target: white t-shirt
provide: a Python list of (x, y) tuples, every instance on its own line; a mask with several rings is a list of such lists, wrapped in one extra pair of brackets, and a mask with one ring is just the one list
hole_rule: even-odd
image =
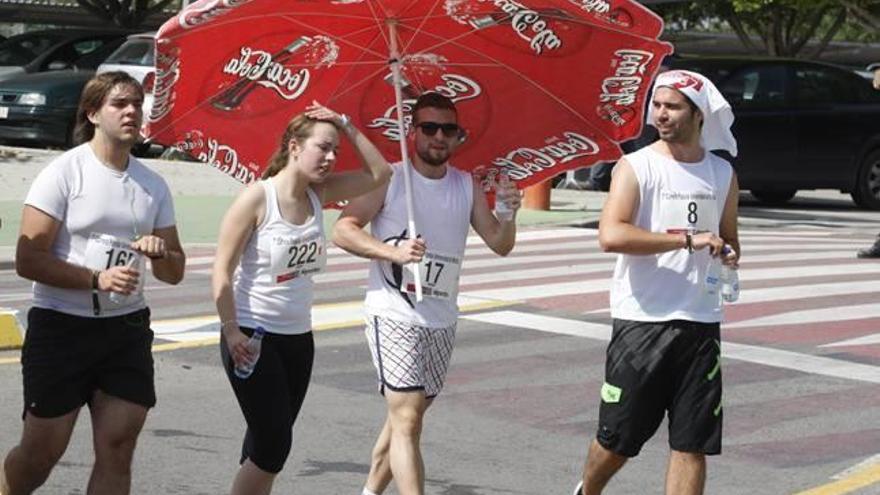
[[(38, 209), (61, 222), (52, 249), (53, 255), (67, 263), (97, 269), (104, 269), (127, 262), (130, 255), (140, 263), (142, 284), (148, 274), (144, 270), (143, 257), (124, 248), (135, 237), (150, 234), (155, 230), (175, 226), (175, 217), (171, 193), (163, 178), (130, 155), (126, 172), (120, 172), (103, 165), (95, 155), (90, 145), (85, 143), (62, 154), (42, 170), (34, 181), (24, 203)], [(95, 315), (90, 289), (66, 289), (35, 282), (33, 286), (34, 306), (86, 317), (109, 317), (122, 315), (147, 307), (141, 291), (127, 298), (123, 304), (115, 304), (109, 300), (109, 292), (99, 293), (100, 314)]]
[(266, 198), (266, 213), (262, 222), (253, 232), (244, 249), (234, 280), (234, 296), (237, 319), (240, 325), (251, 328), (262, 327), (268, 332), (279, 334), (302, 334), (311, 330), (311, 307), (313, 299), (313, 285), (312, 276), (323, 270), (326, 265), (326, 243), (323, 227), (322, 206), (318, 197), (310, 188), (306, 189), (314, 214), (301, 225), (290, 223), (282, 217), (278, 204), (274, 181), (270, 179), (261, 182)]
[[(638, 181), (640, 200), (633, 225), (652, 232), (686, 232), (711, 231), (717, 235), (732, 176), (732, 168), (727, 161), (707, 151), (700, 163), (682, 163), (646, 147), (624, 157), (630, 163)], [(704, 286), (704, 282), (711, 258), (707, 249), (689, 253), (685, 248), (651, 255), (618, 255), (610, 295), (612, 317), (638, 321), (666, 321), (677, 319), (701, 322), (719, 322), (723, 318), (719, 298), (708, 294)]]
[[(368, 287), (365, 303), (366, 314), (381, 316), (418, 325), (437, 328), (455, 324), (458, 316), (457, 301), (459, 278), (470, 222), (473, 200), (473, 183), (470, 174), (447, 165), (447, 172), (442, 179), (428, 179), (410, 167), (415, 223), (418, 235), (426, 241), (427, 253), (419, 267), (423, 286), (423, 302), (416, 302), (413, 281), (404, 267), (385, 261), (371, 260)], [(371, 235), (387, 243), (395, 244), (409, 239), (403, 164), (393, 164), (393, 174), (387, 189), (384, 205), (370, 223)], [(401, 292), (408, 287), (413, 292)]]

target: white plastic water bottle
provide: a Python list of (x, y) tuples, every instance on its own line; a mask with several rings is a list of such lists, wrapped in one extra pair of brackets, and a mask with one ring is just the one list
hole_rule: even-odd
[[(127, 304), (129, 300), (135, 293), (125, 294), (119, 292), (111, 291), (109, 295), (109, 300), (114, 304), (120, 306)], [(137, 264), (140, 257), (139, 255), (131, 255), (125, 265), (126, 268), (132, 268)], [(142, 272), (139, 276), (143, 276)]]
[(740, 287), (739, 286), (738, 269), (731, 267), (725, 265), (722, 269), (722, 280), (721, 293), (723, 301), (727, 303), (731, 303), (738, 300)]
[(254, 370), (260, 356), (262, 340), (265, 333), (264, 327), (257, 327), (252, 335), (249, 339), (246, 345), (252, 354), (253, 358), (243, 365), (236, 365), (234, 369), (234, 375), (241, 379), (246, 379), (250, 377)]
[[(723, 264), (721, 274), (721, 293), (723, 301), (727, 303), (738, 301), (740, 288), (737, 268)], [(726, 255), (733, 252), (733, 250), (729, 245), (725, 245), (722, 251), (722, 255)]]
[(722, 283), (721, 279), (722, 275), (722, 265), (720, 261), (711, 258), (704, 281), (704, 286), (706, 293), (710, 296), (718, 297), (720, 292)]
[[(499, 221), (512, 221), (514, 213), (507, 203), (499, 198), (497, 193), (498, 189), (496, 185), (495, 192), (496, 190), (495, 203), (495, 214)], [(510, 184), (510, 179), (506, 170), (501, 170), (499, 173), (498, 183), (496, 184), (506, 187)]]

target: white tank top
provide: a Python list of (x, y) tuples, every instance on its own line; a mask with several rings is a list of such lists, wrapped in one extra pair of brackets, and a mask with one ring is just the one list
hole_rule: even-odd
[(263, 327), (267, 332), (279, 334), (302, 334), (311, 330), (311, 308), (313, 297), (313, 286), (312, 275), (321, 271), (326, 265), (326, 242), (323, 229), (322, 206), (317, 196), (309, 187), (306, 191), (314, 214), (302, 225), (293, 224), (283, 218), (279, 209), (274, 181), (270, 178), (261, 182), (266, 198), (265, 218), (252, 234), (245, 247), (234, 280), (234, 297), (238, 322), (242, 327)]
[[(639, 183), (640, 202), (633, 225), (652, 232), (712, 231), (717, 235), (732, 176), (732, 168), (726, 160), (707, 152), (703, 161), (696, 163), (682, 163), (646, 147), (625, 157), (632, 167)], [(666, 321), (676, 319), (703, 322), (719, 322), (722, 318), (721, 305), (717, 297), (708, 295), (704, 287), (704, 281), (711, 258), (706, 249), (689, 254), (685, 248), (652, 255), (638, 255), (620, 254), (617, 259), (610, 295), (612, 317), (640, 321)]]
[[(426, 241), (427, 253), (420, 267), (424, 297), (422, 302), (416, 303), (414, 289), (406, 271), (399, 265), (377, 260), (371, 261), (365, 307), (367, 314), (383, 316), (396, 320), (429, 327), (446, 327), (456, 323), (458, 315), (457, 299), (459, 276), (469, 230), (473, 198), (473, 184), (470, 174), (447, 165), (447, 172), (442, 179), (428, 179), (410, 167), (415, 223), (418, 235)], [(393, 166), (393, 174), (387, 190), (384, 205), (372, 221), (370, 229), (373, 236), (387, 243), (394, 244), (408, 239), (408, 226), (403, 165), (399, 162)], [(404, 293), (399, 289), (409, 286), (413, 293)]]

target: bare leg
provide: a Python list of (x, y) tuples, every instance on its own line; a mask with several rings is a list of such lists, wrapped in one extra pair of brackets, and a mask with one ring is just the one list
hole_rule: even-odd
[(705, 455), (696, 453), (683, 452), (672, 450), (670, 454), (666, 480), (666, 493), (670, 495), (702, 495), (704, 490), (706, 475), (706, 464)]
[[(390, 461), (391, 429), (390, 411), (385, 423), (372, 452), (371, 467), (365, 487), (372, 492), (379, 494), (383, 493), (393, 478), (392, 474)], [(433, 402), (434, 398), (426, 399), (424, 408), (426, 412)]]
[(428, 402), (422, 391), (408, 392), (394, 392), (387, 389), (385, 394), (391, 428), (390, 437), (389, 462), (399, 495), (424, 495), (424, 466), (420, 450), (420, 439), (424, 414), (427, 408)]
[(590, 446), (587, 460), (584, 467), (583, 486), (583, 495), (600, 495), (607, 484), (614, 475), (626, 462), (628, 458), (617, 454), (608, 450), (602, 446), (594, 439)]
[(248, 459), (240, 467), (233, 482), (230, 495), (268, 495), (271, 491), (276, 475), (261, 469)]
[(40, 418), (27, 413), (24, 422), (24, 426), (20, 443), (9, 452), (4, 462), (4, 471), (0, 484), (3, 495), (29, 495), (45, 482), (54, 466), (62, 456), (69, 442), (80, 409), (78, 409), (60, 417), (52, 418)]
[(131, 478), (131, 465), (138, 436), (146, 419), (147, 409), (142, 406), (107, 394), (99, 390), (94, 395), (91, 404), (91, 412), (93, 427), (93, 441), (95, 452), (95, 462), (87, 488), (87, 495), (125, 495), (130, 492)]
[(380, 434), (375, 443), (371, 456), (371, 465), (370, 470), (365, 487), (374, 493), (378, 494), (382, 494), (392, 480), (392, 473), (390, 465), (389, 454), (391, 438), (391, 422), (390, 417), (387, 417)]

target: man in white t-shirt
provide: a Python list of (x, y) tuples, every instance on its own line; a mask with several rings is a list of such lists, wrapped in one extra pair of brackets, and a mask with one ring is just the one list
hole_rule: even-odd
[(141, 128), (143, 91), (139, 83), (124, 72), (109, 72), (94, 77), (84, 87), (77, 114), (77, 140), (84, 143), (62, 154), (39, 173), (26, 197), (15, 261), (18, 275), (34, 281), (34, 301), (27, 318), (28, 324), (22, 355), (24, 390), (23, 435), (4, 460), (5, 476), (0, 473), (0, 492), (4, 495), (29, 494), (41, 486), (65, 451), (81, 407), (88, 404), (91, 415), (95, 461), (87, 489), (88, 493), (129, 493), (132, 459), (138, 435), (149, 410), (155, 403), (150, 316), (142, 291), (147, 258), (155, 278), (174, 285), (183, 278), (185, 259), (177, 234), (171, 194), (163, 179), (130, 155)]
[(740, 250), (737, 229), (738, 187), (731, 165), (708, 150), (724, 149), (736, 156), (736, 142), (729, 130), (734, 119), (730, 107), (711, 82), (701, 75), (683, 70), (662, 73), (655, 82), (648, 118), (660, 133), (658, 142), (622, 158), (615, 168), (610, 190), (600, 221), (599, 242), (604, 251), (619, 253), (611, 289), (612, 337), (607, 350), (605, 381), (602, 387), (598, 431), (590, 447), (581, 484), (575, 489), (575, 495), (597, 495), (628, 459), (637, 455), (668, 413), (670, 454), (665, 490), (668, 495), (694, 495), (704, 493), (706, 455), (720, 454), (722, 414), (721, 397), (720, 342), (721, 301), (717, 291), (708, 291), (705, 282), (710, 274), (721, 270), (720, 262), (735, 268)]
[[(420, 495), (424, 493), (424, 467), (420, 450), (420, 437), (424, 413), (442, 388), (453, 346), (458, 313), (457, 300), (459, 276), (468, 232), (471, 226), (494, 252), (503, 256), (511, 252), (515, 242), (515, 214), (500, 220), (490, 210), (482, 186), (468, 174), (450, 165), (449, 161), (464, 136), (453, 102), (441, 94), (430, 92), (419, 97), (412, 110), (413, 128), (407, 137), (414, 146), (410, 175), (418, 239), (412, 239), (409, 232), (406, 203), (404, 163), (395, 164), (390, 184), (352, 201), (343, 211), (335, 227), (334, 240), (340, 247), (356, 255), (372, 259), (365, 305), (367, 314), (366, 335), (377, 372), (380, 390), (386, 398), (387, 417), (372, 454), (371, 468), (363, 494), (372, 495), (382, 493), (393, 478), (401, 495)], [(520, 207), (520, 197), (513, 184), (499, 185), (498, 198), (515, 212)], [(413, 276), (407, 265), (417, 263), (424, 296), (422, 301), (416, 301)], [(363, 230), (370, 223), (370, 234)]]

